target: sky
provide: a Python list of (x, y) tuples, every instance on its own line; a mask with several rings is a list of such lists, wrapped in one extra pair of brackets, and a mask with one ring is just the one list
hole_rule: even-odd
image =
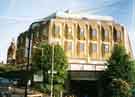
[(38, 19), (43, 18), (49, 15), (54, 12), (59, 11), (63, 11), (68, 10), (73, 13), (78, 14), (88, 14), (106, 16), (111, 16), (117, 21), (120, 23), (125, 25), (128, 31), (129, 36), (132, 46), (133, 51), (135, 56), (135, 0), (0, 0), (0, 61), (4, 60), (5, 61), (6, 61), (7, 49), (9, 46), (13, 38), (16, 39), (18, 35), (28, 29), (28, 28), (30, 24)]

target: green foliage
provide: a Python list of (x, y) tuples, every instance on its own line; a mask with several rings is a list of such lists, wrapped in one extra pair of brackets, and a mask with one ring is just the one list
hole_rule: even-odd
[(116, 79), (114, 78), (120, 79), (118, 78), (125, 80), (129, 82), (133, 82), (134, 80), (134, 76), (135, 72), (134, 74), (135, 68), (134, 70), (135, 63), (132, 59), (131, 61), (131, 57), (127, 54), (125, 49), (124, 47), (120, 45), (116, 45), (116, 47), (115, 45), (111, 56), (107, 62), (107, 70), (105, 71), (106, 75), (112, 79)]
[(128, 83), (127, 82), (120, 79), (114, 79), (113, 81), (112, 79), (112, 83), (111, 81), (107, 87), (105, 94), (106, 94), (105, 97), (131, 97), (130, 87)]
[[(67, 77), (67, 69), (68, 65), (67, 63), (67, 59), (65, 55), (64, 50), (58, 45), (54, 45), (54, 48), (52, 45), (46, 44), (41, 44), (32, 52), (34, 53), (33, 56), (32, 65), (33, 63), (32, 68), (34, 72), (35, 70), (35, 73), (39, 71), (42, 71), (43, 72), (42, 76), (43, 74), (43, 82), (40, 88), (42, 90), (46, 90), (44, 91), (50, 93), (51, 76), (51, 74), (47, 72), (50, 71), (51, 71), (52, 61), (52, 55), (54, 59), (53, 63), (54, 67), (54, 71), (56, 71), (56, 75), (55, 73), (53, 79), (54, 86), (54, 90), (58, 92), (59, 92), (64, 89), (64, 84), (65, 80)], [(53, 55), (53, 51), (54, 49), (54, 53)]]
[[(110, 84), (114, 84), (114, 81), (112, 80), (116, 79), (122, 79), (120, 81), (119, 83), (119, 80), (118, 81), (119, 84), (121, 81), (121, 84), (123, 80), (125, 82), (128, 82), (126, 83), (131, 85), (135, 80), (134, 76), (135, 74), (135, 70), (134, 65), (135, 67), (135, 61), (133, 60), (132, 59), (126, 52), (125, 48), (123, 46), (119, 45), (115, 45), (113, 50), (112, 53), (111, 57), (108, 59), (106, 64), (104, 64), (108, 67), (107, 68), (104, 73), (101, 77), (100, 81), (101, 85), (100, 83), (101, 87), (101, 90), (103, 94), (103, 97), (106, 97), (105, 93), (106, 95), (106, 93), (111, 95), (112, 91), (108, 92), (110, 93), (107, 92), (109, 86), (110, 89)], [(120, 87), (121, 89), (120, 85), (118, 88), (117, 86), (119, 92), (121, 92), (121, 91)], [(110, 97), (115, 97), (113, 96), (107, 96)], [(122, 97), (122, 96), (115, 96), (118, 97)], [(115, 89), (117, 87), (112, 87)], [(123, 97), (126, 97), (124, 95)], [(116, 85), (118, 85), (117, 83)]]
[(19, 66), (18, 65), (6, 64), (0, 64), (0, 73), (2, 73), (11, 71), (15, 71), (19, 70)]

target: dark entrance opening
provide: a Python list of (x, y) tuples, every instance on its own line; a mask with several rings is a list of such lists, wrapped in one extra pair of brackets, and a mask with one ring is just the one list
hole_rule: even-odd
[(72, 93), (73, 94), (77, 96), (78, 97), (97, 97), (98, 95), (98, 86), (97, 81), (82, 80), (71, 80), (70, 86), (70, 90)]

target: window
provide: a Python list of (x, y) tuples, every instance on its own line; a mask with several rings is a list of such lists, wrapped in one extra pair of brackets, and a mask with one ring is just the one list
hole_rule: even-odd
[(80, 28), (78, 25), (77, 30), (77, 38), (80, 40), (84, 40), (85, 38), (84, 32), (84, 28)]
[(64, 45), (64, 49), (66, 53), (67, 56), (71, 56), (72, 54), (72, 42), (70, 42), (66, 41)]
[(65, 33), (64, 31), (65, 35), (65, 38), (68, 39), (72, 39), (73, 38), (72, 33), (72, 26), (68, 26), (66, 23), (65, 28)]
[(43, 33), (47, 33), (48, 32), (48, 28), (46, 26), (43, 30)]
[(44, 41), (45, 40), (48, 38), (48, 26), (45, 26), (43, 29), (42, 34), (44, 35), (42, 36)]
[(40, 37), (39, 36), (39, 32), (36, 32), (36, 38)]
[(68, 27), (68, 31), (67, 35), (68, 39), (72, 39), (73, 38), (72, 33), (72, 27)]
[(68, 28), (67, 23), (64, 28), (64, 34), (66, 39), (68, 36), (67, 32), (68, 34)]
[(54, 37), (60, 37), (60, 25), (53, 25), (53, 31), (52, 32)]
[(117, 32), (117, 40), (119, 41), (121, 37), (121, 33), (119, 32)]
[(113, 30), (114, 31), (113, 34), (113, 38), (115, 42), (119, 42), (121, 39), (121, 32), (118, 32), (114, 27)]
[(104, 40), (108, 41), (109, 39), (109, 33), (106, 29), (103, 33), (102, 41), (103, 40), (104, 42)]
[(55, 25), (55, 33), (59, 33), (60, 31), (60, 27), (57, 25)]
[(93, 29), (91, 33), (91, 38), (92, 40), (96, 40), (97, 38), (97, 33), (96, 29)]
[(80, 43), (80, 52), (83, 52), (84, 50), (84, 43)]
[(67, 46), (67, 50), (72, 50), (72, 43), (70, 41)]
[(65, 49), (69, 51), (70, 50), (72, 50), (72, 42), (65, 42)]
[(68, 29), (69, 34), (70, 33), (72, 32), (72, 28), (70, 26)]
[(80, 36), (84, 36), (84, 30), (82, 28), (80, 31)]
[(81, 28), (79, 34), (79, 38), (80, 40), (84, 40), (85, 38), (84, 34), (84, 30), (85, 29)]
[(96, 37), (97, 36), (97, 32), (96, 29), (93, 29), (92, 33), (92, 37)]
[(117, 42), (121, 40), (121, 33), (119, 32), (114, 32), (114, 41)]
[(92, 52), (97, 52), (97, 44), (93, 43), (92, 46)]
[(103, 44), (103, 49), (104, 53), (108, 53), (109, 51), (109, 45), (107, 44)]
[(105, 38), (107, 38), (109, 35), (109, 33), (106, 29), (104, 33)]

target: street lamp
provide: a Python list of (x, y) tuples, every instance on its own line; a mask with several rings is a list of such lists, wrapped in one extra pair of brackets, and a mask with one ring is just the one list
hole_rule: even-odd
[[(28, 50), (27, 57), (27, 61), (26, 72), (30, 71), (29, 70), (30, 60), (31, 51), (32, 43), (32, 30), (34, 26), (39, 26), (39, 23), (41, 22), (35, 22), (31, 24), (28, 31), (29, 32), (28, 37), (28, 43), (27, 52)], [(28, 87), (27, 82), (28, 84), (28, 78), (26, 81), (25, 89), (25, 93), (24, 97), (27, 97), (27, 91)]]
[[(51, 68), (51, 72), (49, 70), (48, 73), (51, 73), (51, 93), (51, 97), (53, 97), (53, 74), (55, 73), (56, 74), (58, 72), (54, 71), (54, 44), (52, 44), (52, 59)], [(42, 56), (43, 58), (43, 48), (38, 47), (34, 46), (32, 47), (34, 48), (41, 49), (42, 51)], [(43, 65), (43, 64), (42, 63), (42, 65)]]
[[(35, 46), (33, 46), (33, 49), (37, 49), (41, 50), (41, 65), (40, 63), (41, 67), (42, 69), (43, 64), (44, 65), (43, 61), (44, 53), (44, 48)], [(36, 76), (36, 77), (39, 76), (42, 78), (38, 79), (34, 79), (34, 81), (36, 81), (40, 82), (38, 81), (42, 82), (43, 80), (43, 70), (41, 69), (41, 70), (42, 74)]]
[(52, 60), (51, 73), (51, 97), (53, 97), (53, 76), (54, 64), (54, 44), (52, 44)]
[(54, 70), (54, 47), (56, 43), (56, 42), (53, 41), (52, 44), (52, 59), (51, 72), (51, 97), (53, 97), (53, 78), (54, 74), (56, 74), (58, 72)]

